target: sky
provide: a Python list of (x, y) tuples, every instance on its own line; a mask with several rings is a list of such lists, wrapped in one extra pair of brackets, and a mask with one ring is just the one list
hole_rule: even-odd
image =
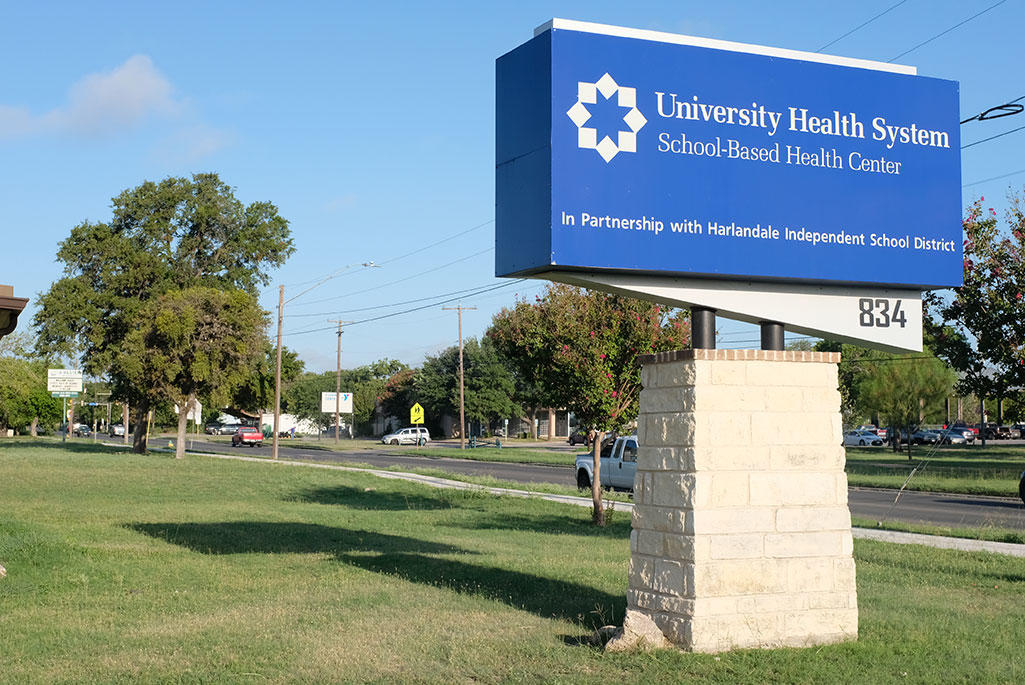
[[(146, 180), (216, 171), (243, 202), (271, 201), (290, 223), (296, 251), (261, 293), (261, 304), (270, 312), (277, 306), (278, 286), (285, 285), (284, 341), (315, 371), (335, 369), (335, 319), (351, 321), (342, 337), (342, 366), (347, 368), (390, 357), (414, 366), (458, 340), (457, 313), (441, 307), (476, 307), (463, 313), (463, 336), (481, 336), (497, 310), (543, 291), (542, 281), (512, 282), (494, 277), (494, 60), (532, 37), (534, 27), (556, 17), (810, 51), (815, 51), (891, 7), (890, 11), (831, 45), (826, 53), (882, 61), (898, 57), (924, 75), (959, 81), (962, 118), (1025, 95), (1025, 44), (1016, 30), (1025, 23), (1022, 0), (968, 2), (940, 0), (867, 0), (861, 3), (779, 2), (479, 2), (102, 2), (4, 2), (0, 13), (0, 232), (18, 246), (3, 259), (0, 281), (33, 300), (61, 275), (55, 249), (77, 223), (110, 219), (110, 198)], [(962, 150), (963, 206), (979, 195), (1002, 216), (1009, 189), (1025, 185), (1025, 130)], [(719, 319), (719, 347), (757, 347), (757, 327)], [(1024, 115), (961, 126), (965, 144), (1025, 125)], [(24, 322), (35, 312), (31, 301)]]

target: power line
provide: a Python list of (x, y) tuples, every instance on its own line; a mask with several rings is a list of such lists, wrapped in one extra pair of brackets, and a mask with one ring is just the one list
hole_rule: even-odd
[(406, 300), (390, 304), (326, 312), (295, 314), (286, 315), (286, 318), (305, 318), (339, 314), (345, 314), (382, 309), (446, 297), (488, 287), (494, 284), (485, 284), (481, 285), (440, 294), (410, 300)]
[(1018, 131), (1025, 129), (1025, 125), (987, 138), (970, 143), (961, 147), (962, 150), (969, 148), (982, 143), (987, 142)]
[(954, 30), (976, 18), (986, 13), (1004, 3), (1008, 0), (999, 0), (998, 2), (977, 13), (953, 26), (901, 53), (887, 61), (891, 63)]
[(488, 225), (494, 223), (494, 218), (465, 230), (442, 239), (424, 247), (420, 247), (407, 253), (381, 262), (382, 265), (397, 261), (419, 253), (426, 249), (436, 247)]
[(976, 185), (1013, 176), (1018, 174), (1025, 173), (1025, 169), (1021, 169), (1009, 173), (970, 183), (962, 185), (962, 188), (965, 188)]
[[(503, 288), (522, 282), (528, 279), (521, 279), (505, 283), (501, 283), (479, 291), (475, 293), (471, 293), (441, 301), (418, 306), (400, 311), (369, 318), (352, 322), (349, 326), (372, 322), (412, 312), (434, 307), (456, 301), (464, 297), (471, 297)], [(287, 335), (297, 335), (332, 330), (332, 327), (309, 329), (286, 334)]]
[(1025, 105), (1018, 104), (1025, 96), (1022, 96), (1006, 103), (989, 108), (978, 114), (961, 121), (961, 125), (976, 120), (983, 121), (995, 119), (1018, 114), (1025, 110)]
[(377, 290), (392, 285), (408, 281), (417, 277), (425, 275), (481, 255), (494, 250), (493, 246), (480, 251), (427, 270), (399, 279), (383, 284), (362, 290), (350, 292), (342, 295), (308, 301), (297, 306), (316, 304), (341, 299), (355, 295)]
[(828, 47), (836, 43), (852, 34), (871, 23), (877, 19), (887, 14), (894, 9), (905, 3), (908, 0), (900, 0), (900, 1), (881, 12), (837, 38), (824, 45), (814, 52), (821, 52)]
[[(494, 218), (487, 221), (467, 229), (463, 230), (425, 246), (422, 246), (413, 251), (376, 263), (380, 265), (391, 263), (432, 248), (450, 241), (486, 226), (494, 222)], [(304, 281), (290, 284), (285, 284), (285, 288), (297, 287), (318, 281), (327, 276), (332, 276), (345, 269), (344, 268), (339, 270), (333, 271), (327, 274)]]

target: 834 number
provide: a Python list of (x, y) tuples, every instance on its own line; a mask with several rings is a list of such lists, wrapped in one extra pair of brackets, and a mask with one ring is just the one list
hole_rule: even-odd
[(859, 310), (859, 326), (864, 327), (873, 327), (886, 328), (891, 326), (891, 324), (898, 325), (903, 329), (906, 325), (906, 316), (901, 306), (902, 300), (893, 300), (891, 305), (891, 300), (880, 298), (859, 298), (858, 302)]

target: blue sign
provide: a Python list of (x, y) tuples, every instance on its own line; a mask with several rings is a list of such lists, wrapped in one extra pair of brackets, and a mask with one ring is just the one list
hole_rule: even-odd
[(913, 75), (910, 68), (766, 49), (752, 52), (731, 43), (728, 50), (666, 41), (662, 33), (639, 38), (585, 29), (563, 29), (557, 24), (497, 61), (496, 275), (517, 276), (553, 271), (622, 272), (753, 280), (878, 285), (918, 288), (959, 286), (963, 284), (958, 83)]

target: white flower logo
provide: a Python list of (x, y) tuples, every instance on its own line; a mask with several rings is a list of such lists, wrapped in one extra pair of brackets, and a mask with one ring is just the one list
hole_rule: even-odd
[[(566, 113), (578, 129), (578, 147), (582, 149), (595, 149), (607, 164), (618, 152), (636, 152), (636, 134), (646, 124), (646, 120), (636, 107), (636, 88), (619, 86), (609, 74), (605, 73), (596, 83), (578, 82), (578, 100)], [(606, 134), (599, 143), (597, 139), (597, 129), (585, 126), (592, 115), (585, 105), (596, 105), (598, 92), (607, 100), (617, 94), (617, 104), (621, 107), (631, 107), (630, 111), (622, 118), (629, 131), (618, 130), (618, 140), (614, 141)]]

